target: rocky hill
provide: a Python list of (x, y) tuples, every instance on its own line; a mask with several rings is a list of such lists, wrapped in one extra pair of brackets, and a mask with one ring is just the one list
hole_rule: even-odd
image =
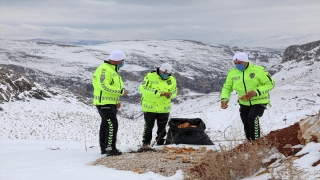
[(5, 102), (19, 100), (25, 100), (29, 98), (34, 99), (41, 99), (47, 98), (51, 96), (51, 93), (48, 92), (40, 86), (35, 83), (22, 75), (16, 71), (11, 70), (6, 68), (0, 67), (0, 102)]
[(293, 45), (286, 48), (283, 54), (282, 63), (292, 60), (296, 60), (297, 62), (305, 60), (306, 61), (313, 59), (317, 60), (315, 61), (320, 61), (320, 40), (318, 41), (316, 41), (304, 44), (299, 46), (300, 45)]
[(240, 49), (236, 47), (231, 48), (227, 46), (213, 46), (194, 41), (182, 40), (145, 40), (110, 42), (102, 45), (86, 46), (80, 46), (64, 44), (52, 42), (26, 41), (22, 41), (0, 40), (0, 67), (5, 67), (23, 75), (33, 81), (48, 87), (56, 87), (65, 89), (85, 97), (91, 97), (92, 90), (91, 77), (94, 70), (102, 61), (107, 59), (109, 52), (114, 49), (122, 49), (127, 55), (125, 65), (120, 72), (131, 95), (124, 100), (139, 102), (140, 95), (137, 89), (143, 78), (146, 73), (160, 66), (161, 63), (168, 62), (172, 64), (174, 68), (174, 74), (177, 79), (180, 95), (186, 92), (207, 93), (220, 91), (228, 69), (233, 68), (232, 57), (235, 52), (244, 51), (248, 53), (251, 60), (268, 68), (280, 62), (282, 57), (282, 51), (269, 49), (252, 49), (248, 48)]
[[(311, 71), (318, 71), (318, 73), (320, 69), (318, 67), (315, 63), (320, 61), (320, 40), (300, 45), (293, 45), (286, 48), (283, 54), (282, 60), (279, 64), (275, 65), (272, 66), (269, 70), (272, 72), (278, 72), (281, 70), (291, 71), (290, 70), (298, 67), (301, 69), (311, 68), (306, 72), (306, 75), (302, 81), (306, 82), (312, 79), (311, 81), (319, 82), (319, 79), (314, 76), (313, 78), (309, 75), (313, 76), (313, 72)], [(291, 77), (294, 81), (298, 80), (288, 74), (285, 76), (283, 76), (283, 80), (285, 78), (290, 79)], [(309, 80), (305, 80), (307, 79), (307, 76)]]
[[(130, 41), (110, 42), (105, 44), (90, 46), (81, 46), (62, 44), (51, 42), (20, 41), (0, 40), (0, 67), (7, 69), (1, 73), (10, 72), (18, 73), (16, 79), (24, 75), (27, 79), (20, 83), (30, 82), (30, 85), (16, 90), (17, 93), (14, 99), (19, 99), (18, 94), (25, 90), (29, 91), (35, 82), (48, 87), (55, 87), (65, 89), (82, 96), (90, 98), (92, 93), (91, 76), (95, 69), (103, 60), (107, 60), (108, 54), (112, 49), (122, 49), (127, 55), (124, 68), (121, 69), (120, 72), (131, 95), (123, 99), (133, 103), (139, 102), (140, 96), (138, 88), (145, 74), (150, 71), (160, 66), (161, 63), (166, 62), (173, 64), (174, 70), (174, 75), (178, 81), (179, 94), (182, 95), (187, 92), (206, 93), (219, 92), (224, 81), (228, 70), (233, 67), (232, 57), (235, 52), (245, 52), (249, 55), (249, 59), (253, 62), (263, 66), (272, 74), (274, 74), (284, 68), (283, 64), (295, 60), (296, 63), (302, 61), (304, 66), (311, 66), (320, 59), (320, 41), (316, 41), (300, 45), (296, 45), (290, 46), (284, 50), (270, 49), (265, 48), (261, 49), (230, 47), (221, 45), (219, 46), (213, 46), (194, 41), (180, 40), (144, 40)], [(5, 101), (10, 99), (3, 87), (2, 92), (2, 100)], [(4, 74), (1, 78), (2, 85), (8, 83)], [(295, 64), (290, 63), (288, 69), (294, 68)], [(46, 96), (38, 92), (38, 98)], [(37, 96), (35, 94), (27, 96)]]

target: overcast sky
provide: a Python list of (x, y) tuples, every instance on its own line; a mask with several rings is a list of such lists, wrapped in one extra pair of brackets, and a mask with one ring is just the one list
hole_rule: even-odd
[(200, 41), (204, 43), (234, 45), (244, 43), (262, 44), (264, 40), (276, 39), (280, 41), (294, 41), (306, 43), (312, 40), (320, 40), (320, 0), (195, 0), (80, 0), (0, 0), (1, 4), (0, 9), (0, 38), (7, 39), (20, 39), (43, 38), (55, 40), (115, 40), (152, 39), (184, 39)]

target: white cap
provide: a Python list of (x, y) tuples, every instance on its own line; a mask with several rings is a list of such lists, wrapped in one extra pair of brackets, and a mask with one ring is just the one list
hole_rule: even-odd
[(233, 61), (237, 60), (245, 62), (246, 62), (250, 61), (248, 59), (248, 55), (245, 53), (243, 52), (240, 52), (236, 53), (233, 57)]
[(118, 50), (113, 50), (110, 54), (108, 60), (119, 61), (124, 60), (126, 57), (124, 53), (122, 51)]
[(172, 66), (168, 63), (164, 63), (160, 66), (159, 70), (160, 70), (166, 73), (171, 73), (172, 71)]

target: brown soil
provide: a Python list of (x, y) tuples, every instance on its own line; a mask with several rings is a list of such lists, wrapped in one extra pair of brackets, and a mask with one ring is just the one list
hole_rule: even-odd
[[(274, 131), (272, 131), (267, 135), (253, 142), (258, 144), (271, 143), (271, 147), (275, 147), (279, 152), (283, 154), (287, 157), (289, 156), (293, 156), (303, 148), (292, 148), (293, 146), (306, 143), (304, 139), (298, 139), (298, 131), (302, 132), (301, 131), (299, 123), (295, 123), (295, 124), (285, 128)], [(196, 165), (191, 168), (190, 171), (193, 174), (198, 174), (200, 177), (205, 173), (207, 165), (205, 161), (201, 163)], [(248, 142), (243, 144), (238, 145), (235, 149), (230, 150), (230, 152), (234, 151), (235, 152), (239, 149), (243, 149), (250, 148), (250, 146), (252, 142)], [(278, 159), (275, 158), (271, 160), (271, 161), (264, 164), (267, 167)], [(312, 164), (314, 167), (320, 164), (320, 160)], [(318, 138), (314, 138), (310, 141), (318, 142)], [(304, 153), (303, 155), (297, 156), (297, 158), (304, 156)], [(302, 142), (299, 141), (302, 140)]]
[(290, 148), (293, 146), (301, 144), (297, 136), (298, 134), (298, 130), (300, 130), (300, 128), (299, 123), (295, 123), (295, 124), (283, 129), (272, 131), (266, 136), (264, 137), (266, 138), (268, 142), (274, 142), (276, 147), (280, 153), (284, 154), (285, 156), (289, 156), (294, 155), (302, 149), (300, 148)]
[[(300, 130), (299, 122), (295, 124), (286, 128), (274, 131), (272, 131), (267, 135), (253, 142), (254, 143), (260, 144), (264, 144), (265, 142), (270, 143), (273, 147), (277, 148), (278, 151), (283, 154), (287, 157), (288, 156), (294, 155), (302, 149), (300, 148), (291, 148), (291, 147), (296, 145), (301, 144), (298, 138), (298, 130)], [(251, 144), (250, 143), (252, 142), (246, 142), (248, 143), (244, 143), (237, 146), (236, 149), (245, 148), (243, 149), (249, 148)]]

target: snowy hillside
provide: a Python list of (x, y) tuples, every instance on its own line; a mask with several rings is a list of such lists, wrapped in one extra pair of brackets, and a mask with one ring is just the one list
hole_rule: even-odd
[(14, 69), (30, 78), (34, 81), (47, 86), (63, 88), (90, 98), (92, 93), (91, 79), (94, 68), (98, 66), (103, 60), (107, 60), (109, 52), (115, 49), (121, 49), (126, 53), (127, 57), (125, 65), (120, 71), (127, 86), (125, 87), (132, 94), (137, 94), (137, 88), (146, 73), (159, 67), (162, 62), (170, 62), (173, 66), (175, 75), (179, 80), (178, 86), (180, 90), (189, 90), (200, 93), (207, 93), (219, 91), (223, 82), (228, 69), (233, 67), (232, 58), (234, 52), (241, 51), (247, 52), (252, 61), (260, 63), (268, 68), (279, 63), (281, 59), (282, 52), (278, 50), (265, 49), (246, 49), (232, 48), (225, 46), (213, 46), (194, 41), (180, 40), (143, 40), (112, 42), (91, 46), (79, 46), (45, 42), (23, 41), (0, 40), (0, 65)]
[[(95, 67), (107, 56), (107, 52), (113, 49), (123, 49), (129, 56), (124, 70), (135, 69), (134, 72), (150, 69), (156, 64), (173, 57), (170, 62), (175, 64), (175, 71), (180, 72), (181, 69), (185, 76), (191, 78), (199, 75), (194, 68), (210, 70), (215, 69), (223, 74), (232, 65), (230, 60), (231, 52), (226, 52), (223, 47), (200, 46), (208, 48), (199, 52), (200, 45), (196, 43), (187, 43), (183, 46), (175, 41), (161, 46), (164, 41), (153, 41), (146, 44), (144, 41), (114, 42), (107, 45), (84, 47), (47, 44), (39, 44), (31, 42), (10, 41), (5, 43), (10, 44), (3, 52), (4, 43), (1, 43), (1, 54), (0, 64), (5, 65), (17, 65), (41, 71), (50, 76), (80, 79), (82, 81), (90, 81), (90, 69)], [(16, 139), (36, 140), (41, 143), (45, 140), (50, 143), (40, 147), (55, 150), (68, 149), (65, 142), (59, 145), (60, 141), (72, 142), (72, 146), (78, 144), (82, 150), (90, 149), (89, 154), (79, 153), (78, 157), (89, 155), (84, 163), (84, 159), (75, 161), (83, 163), (81, 167), (86, 173), (90, 173), (94, 168), (99, 168), (99, 172), (121, 173), (102, 167), (83, 167), (83, 164), (88, 163), (99, 157), (98, 133), (100, 122), (100, 118), (95, 108), (73, 94), (60, 89), (52, 88), (53, 96), (44, 100), (28, 98), (24, 101), (4, 102), (0, 105), (0, 140)], [(293, 60), (276, 65), (280, 70), (273, 75), (277, 86), (270, 93), (272, 107), (268, 107), (260, 121), (262, 135), (267, 134), (271, 131), (287, 127), (308, 116), (318, 113), (320, 106), (320, 98), (316, 95), (320, 93), (320, 62), (314, 53), (313, 58), (307, 61), (297, 61)], [(200, 118), (205, 122), (207, 127), (206, 131), (212, 141), (217, 144), (212, 148), (219, 149), (219, 143), (224, 143), (228, 140), (243, 140), (244, 136), (239, 135), (243, 132), (238, 110), (237, 95), (233, 93), (228, 109), (224, 110), (220, 109), (219, 93), (213, 92), (208, 94), (186, 91), (186, 94), (177, 96), (178, 103), (173, 104), (170, 117)], [(144, 124), (140, 104), (136, 103), (124, 102), (118, 116), (119, 122), (118, 145), (124, 152), (129, 148), (137, 148), (141, 143)], [(51, 174), (51, 178), (33, 175), (29, 173), (37, 173), (42, 170), (38, 169), (22, 169), (23, 173), (29, 174), (29, 179), (33, 177), (49, 179), (54, 179), (60, 176)], [(11, 179), (24, 179), (20, 176), (15, 173), (0, 173), (0, 177)], [(11, 171), (16, 165), (14, 160), (11, 164), (0, 162), (0, 167)], [(65, 170), (71, 173), (65, 172), (62, 167), (57, 174), (62, 173), (64, 178), (76, 173), (73, 169)], [(127, 177), (148, 179), (147, 175), (140, 176), (126, 172)], [(131, 87), (130, 91), (135, 92), (136, 84), (126, 81)], [(2, 150), (0, 158), (10, 154), (10, 151)], [(182, 173), (178, 172), (172, 179), (181, 179)], [(153, 174), (149, 178), (163, 179)], [(47, 89), (38, 84), (37, 89)], [(31, 157), (27, 157), (27, 162), (33, 161)], [(8, 156), (6, 163), (13, 161)], [(316, 50), (312, 49), (308, 54), (312, 54)], [(53, 152), (47, 153), (48, 156), (53, 156)], [(26, 143), (23, 148), (30, 148)], [(52, 170), (57, 173), (53, 165)], [(10, 147), (16, 145), (9, 143)], [(203, 62), (208, 57), (208, 61)]]
[[(198, 54), (202, 59), (211, 54), (218, 53), (211, 58), (211, 62), (215, 62), (217, 58), (230, 62), (229, 55), (221, 56), (225, 53), (222, 47), (205, 46), (194, 42), (182, 43), (178, 41), (171, 41), (164, 46), (158, 47), (163, 41), (154, 40), (147, 43), (143, 41), (136, 41), (131, 45), (132, 41), (116, 42), (106, 45), (83, 47), (47, 44), (40, 44), (29, 42), (10, 41), (5, 43), (10, 45), (11, 53), (21, 54), (17, 56), (7, 56), (3, 52), (1, 62), (16, 64), (21, 66), (26, 62), (30, 68), (41, 70), (49, 74), (71, 78), (76, 77), (71, 72), (75, 73), (82, 69), (89, 78), (89, 71), (85, 70), (87, 66), (91, 67), (96, 66), (101, 62), (97, 57), (103, 58), (107, 57), (107, 52), (113, 49), (122, 49), (128, 53), (128, 64), (123, 69), (135, 68), (138, 72), (145, 66), (144, 61), (134, 60), (137, 56), (131, 56), (137, 52), (150, 56), (146, 59), (153, 59), (153, 63), (157, 63), (155, 57), (160, 54), (164, 55), (169, 49), (176, 49), (171, 56), (176, 58), (174, 62), (187, 65), (194, 63), (195, 66), (204, 64), (193, 59), (189, 61), (183, 61), (184, 55), (188, 53), (193, 54)], [(4, 110), (0, 114), (4, 117), (2, 123), (6, 129), (1, 129), (1, 136), (6, 136), (24, 138), (73, 140), (95, 142), (97, 136), (96, 132), (100, 119), (95, 109), (90, 103), (91, 99), (81, 98), (67, 94), (59, 90), (57, 94), (43, 101), (28, 98), (28, 102), (11, 102), (0, 105)], [(320, 64), (316, 54), (312, 55), (316, 58), (306, 61), (288, 61), (278, 65), (279, 71), (274, 75), (276, 86), (271, 93), (271, 107), (266, 111), (262, 120), (262, 132), (266, 133), (277, 128), (291, 124), (308, 115), (315, 114), (319, 108), (316, 95), (320, 90)], [(219, 94), (215, 92), (207, 94), (188, 92), (186, 94), (177, 96), (177, 102), (173, 106), (170, 117), (200, 117), (208, 124), (208, 132), (210, 137), (219, 141), (225, 135), (221, 134), (227, 127), (238, 126), (240, 122), (236, 94), (231, 98), (230, 107), (226, 110), (220, 109)], [(143, 126), (143, 117), (139, 103), (124, 102), (119, 114), (120, 122), (130, 122), (130, 127), (137, 129)], [(201, 57), (199, 52), (193, 53), (192, 46), (198, 50), (200, 45), (213, 50), (205, 50)], [(137, 84), (126, 81), (128, 89), (137, 93)], [(134, 134), (135, 144), (141, 141), (142, 130)], [(43, 121), (49, 127), (57, 127), (63, 131), (55, 134), (57, 128), (49, 129), (43, 125)], [(123, 136), (119, 141), (125, 144), (128, 135), (120, 132)], [(29, 133), (20, 132), (20, 127), (30, 127)], [(33, 55), (31, 59), (20, 57), (27, 52)], [(92, 132), (85, 135), (80, 135), (83, 129)], [(318, 47), (306, 53), (310, 55), (317, 51)], [(73, 132), (76, 135), (68, 136), (68, 132)], [(20, 109), (16, 112), (9, 111), (10, 109)], [(27, 120), (32, 119), (32, 126)], [(41, 53), (41, 58), (35, 55)], [(56, 73), (58, 69), (63, 72)], [(161, 58), (166, 59), (169, 55)], [(86, 81), (85, 77), (80, 80)], [(134, 50), (129, 48), (135, 46)], [(289, 119), (284, 123), (285, 118)], [(189, 71), (191, 74), (195, 71)]]

